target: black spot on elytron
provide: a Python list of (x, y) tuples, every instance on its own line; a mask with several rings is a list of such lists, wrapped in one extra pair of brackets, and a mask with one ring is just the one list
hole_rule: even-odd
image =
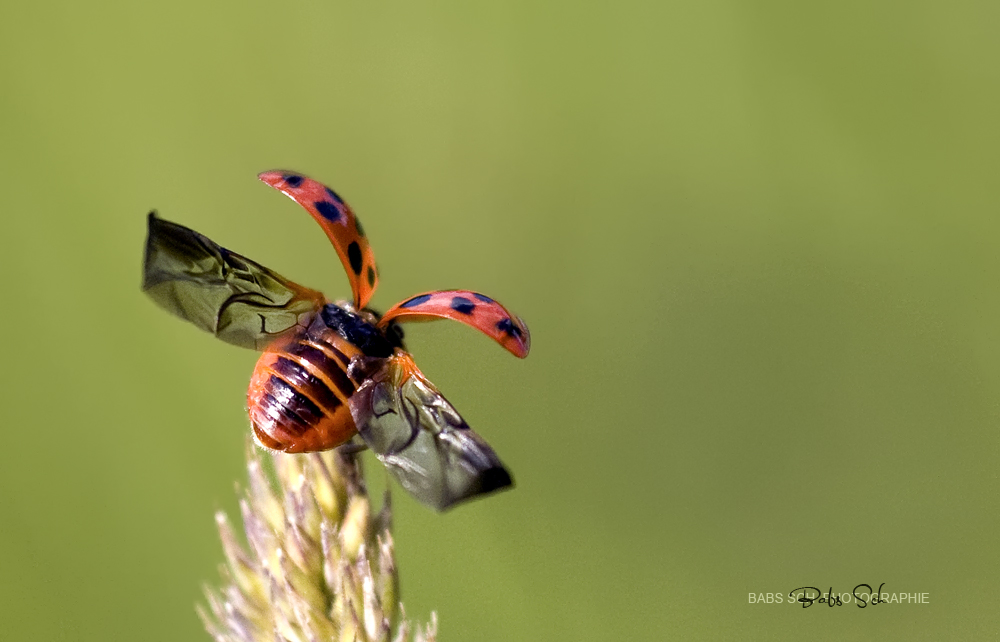
[(360, 275), (362, 267), (362, 258), (360, 246), (355, 240), (348, 247), (348, 257), (351, 268), (356, 275)]
[(343, 199), (336, 193), (328, 187), (324, 187), (327, 193), (334, 201), (338, 203), (343, 204)]
[(290, 187), (296, 188), (300, 186), (304, 179), (303, 177), (295, 174), (283, 174), (283, 179)]
[(355, 225), (357, 232), (361, 237), (365, 237), (365, 233), (359, 219), (355, 216)]
[(495, 301), (489, 297), (478, 293), (473, 293), (473, 296), (480, 301), (484, 303), (494, 303)]
[(401, 308), (408, 308), (417, 306), (423, 304), (431, 298), (431, 295), (427, 294), (423, 294), (414, 297), (405, 302), (400, 305)]
[(496, 326), (498, 330), (516, 338), (522, 338), (523, 333), (519, 327), (515, 324), (514, 324), (510, 318), (505, 318), (498, 322)]
[(367, 277), (368, 283), (370, 287), (374, 287), (375, 283), (376, 277), (375, 271), (372, 266), (369, 266), (367, 270)]
[(468, 315), (472, 314), (475, 308), (475, 304), (467, 298), (459, 296), (455, 296), (451, 302), (451, 308), (460, 313)]
[(321, 215), (326, 219), (332, 222), (338, 222), (341, 218), (341, 214), (338, 208), (334, 204), (324, 200), (325, 201), (318, 201), (314, 202), (314, 206)]

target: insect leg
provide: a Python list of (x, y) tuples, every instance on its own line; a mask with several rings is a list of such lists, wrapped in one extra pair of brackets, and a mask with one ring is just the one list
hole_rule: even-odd
[(345, 456), (353, 456), (368, 449), (367, 445), (361, 441), (353, 437), (351, 440), (337, 447), (337, 452)]

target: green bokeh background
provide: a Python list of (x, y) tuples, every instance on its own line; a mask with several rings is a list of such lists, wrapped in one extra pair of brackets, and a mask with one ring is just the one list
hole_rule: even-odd
[[(243, 394), (256, 355), (223, 344), (164, 314), (138, 292), (145, 214), (151, 207), (296, 280), (339, 298), (348, 292), (336, 255), (305, 212), (253, 178), (259, 170), (290, 167), (330, 183), (354, 205), (371, 237), (383, 273), (376, 308), (428, 289), (468, 286), (497, 297), (529, 321), (534, 352), (522, 363), (458, 323), (411, 326), (407, 339), (422, 368), (513, 468), (518, 488), (440, 516), (396, 492), (396, 530), (405, 604), (412, 618), (439, 613), (442, 640), (891, 639), (987, 639), (1000, 630), (996, 605), (1000, 370), (1000, 270), (997, 171), (1000, 166), (1000, 6), (995, 2), (517, 2), (5, 3), (0, 21), (0, 184), (3, 362), (0, 384), (0, 638), (7, 640), (208, 640), (192, 610), (221, 560), (212, 511), (233, 511), (247, 431)], [(860, 609), (748, 604), (748, 594), (815, 586), (847, 592), (860, 582), (885, 583), (886, 592), (929, 593), (930, 603)]]

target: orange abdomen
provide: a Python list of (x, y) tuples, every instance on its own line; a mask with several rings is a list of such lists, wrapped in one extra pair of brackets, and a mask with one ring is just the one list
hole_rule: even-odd
[(346, 402), (358, 387), (347, 375), (349, 361), (361, 351), (333, 330), (324, 327), (320, 333), (313, 330), (300, 333), (267, 349), (257, 362), (248, 391), (248, 409), (255, 437), (259, 444), (268, 448), (293, 453), (321, 451), (335, 447), (349, 440), (357, 431)]

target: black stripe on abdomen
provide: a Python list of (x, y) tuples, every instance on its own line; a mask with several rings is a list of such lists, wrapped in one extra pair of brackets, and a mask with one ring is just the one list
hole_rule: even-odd
[(341, 353), (327, 346), (328, 349), (334, 350), (338, 357), (344, 357), (344, 366), (332, 358), (323, 349), (304, 343), (299, 343), (289, 347), (286, 351), (290, 356), (298, 357), (329, 378), (345, 398), (349, 398), (356, 390), (355, 386), (347, 377), (343, 369), (348, 363), (345, 356)]
[[(261, 397), (258, 405), (255, 410), (258, 415), (254, 420), (256, 425), (264, 426), (265, 433), (278, 439), (279, 443), (289, 437), (282, 437), (280, 433), (284, 433), (293, 438), (301, 436), (308, 430), (308, 426), (303, 419), (285, 406), (269, 393), (264, 393)], [(274, 434), (276, 430), (281, 432), (278, 434)]]
[(313, 401), (326, 414), (331, 415), (342, 402), (331, 390), (325, 382), (314, 376), (303, 366), (288, 358), (281, 356), (276, 361), (272, 367), (272, 371), (298, 392)]
[(262, 399), (262, 405), (265, 412), (273, 417), (277, 413), (287, 419), (289, 423), (282, 423), (287, 428), (296, 429), (299, 434), (304, 432), (309, 428), (318, 424), (325, 416), (321, 409), (307, 397), (299, 393), (287, 382), (275, 375), (271, 375), (267, 383), (266, 391)]

